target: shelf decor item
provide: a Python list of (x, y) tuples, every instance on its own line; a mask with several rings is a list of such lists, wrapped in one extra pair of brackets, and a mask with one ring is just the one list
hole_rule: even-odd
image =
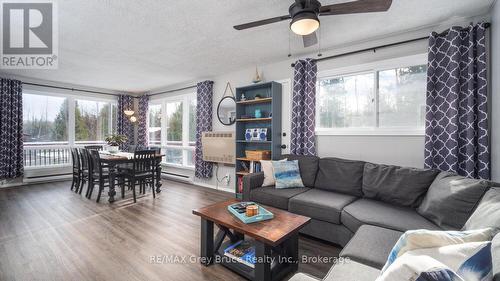
[(250, 129), (246, 129), (245, 136), (245, 140), (248, 141), (267, 141), (268, 129), (269, 128), (248, 128)]
[(254, 161), (263, 160), (267, 160), (271, 159), (271, 151), (269, 150), (246, 150), (245, 152), (247, 160), (248, 159)]
[(255, 70), (255, 75), (252, 81), (254, 83), (258, 83), (262, 81), (262, 79), (258, 71), (257, 66)]
[(109, 146), (108, 151), (111, 153), (118, 153), (119, 151), (119, 146), (127, 142), (128, 138), (124, 135), (114, 134), (106, 137), (105, 140)]
[(262, 118), (262, 113), (261, 109), (255, 109), (255, 115), (254, 113), (255, 117), (256, 118)]

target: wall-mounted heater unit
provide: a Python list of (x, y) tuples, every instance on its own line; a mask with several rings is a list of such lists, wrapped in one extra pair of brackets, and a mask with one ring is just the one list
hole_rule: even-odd
[(219, 163), (230, 164), (234, 165), (235, 161), (235, 132), (202, 132), (202, 144), (203, 160), (209, 162), (214, 162)]

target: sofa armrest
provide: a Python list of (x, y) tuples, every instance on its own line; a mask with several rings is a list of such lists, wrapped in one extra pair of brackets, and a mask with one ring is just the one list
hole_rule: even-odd
[(254, 173), (246, 175), (243, 178), (243, 200), (245, 201), (249, 201), (250, 199), (250, 194), (251, 190), (262, 186), (264, 179), (264, 175), (263, 171), (258, 173)]

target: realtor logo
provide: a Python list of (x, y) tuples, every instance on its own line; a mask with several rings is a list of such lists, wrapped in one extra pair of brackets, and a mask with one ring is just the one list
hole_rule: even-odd
[(56, 69), (58, 65), (57, 22), (56, 3), (50, 1), (36, 2), (37, 0), (28, 2), (19, 2), (5, 1), (1, 2), (2, 8), (1, 14), (2, 32), (1, 37), (2, 41), (1, 48), (1, 61), (0, 68), (9, 69)]

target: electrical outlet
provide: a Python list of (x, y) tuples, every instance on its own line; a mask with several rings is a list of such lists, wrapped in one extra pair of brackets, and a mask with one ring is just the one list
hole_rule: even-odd
[(224, 178), (225, 180), (226, 187), (227, 186), (230, 184), (231, 176), (229, 173), (227, 173)]

